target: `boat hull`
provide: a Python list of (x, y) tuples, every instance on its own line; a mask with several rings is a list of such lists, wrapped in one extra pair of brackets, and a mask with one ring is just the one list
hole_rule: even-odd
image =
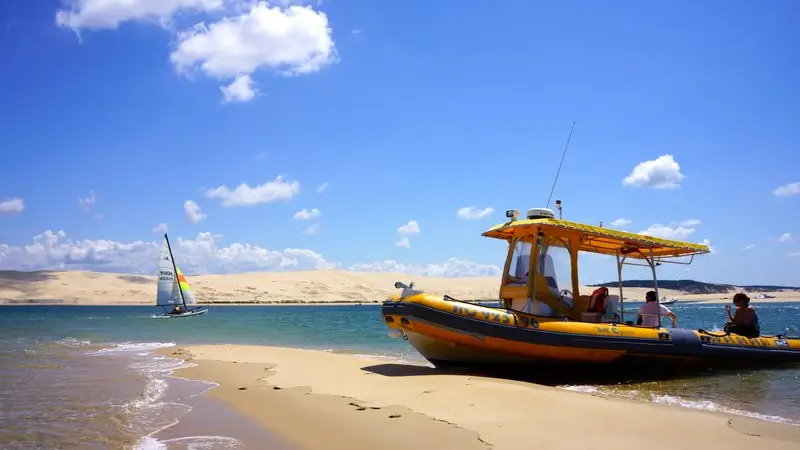
[(197, 316), (202, 315), (208, 312), (208, 308), (198, 308), (196, 309), (190, 310), (184, 313), (180, 314), (168, 314), (168, 313), (151, 316), (154, 318), (183, 318)]
[(556, 318), (536, 316), (516, 311), (482, 306), (444, 299), (422, 293), (403, 299), (392, 299), (382, 305), (382, 315), (387, 326), (400, 332), (419, 353), (438, 367), (452, 366), (569, 365), (594, 365), (658, 368), (694, 367), (704, 368), (742, 366), (747, 367), (781, 364), (800, 364), (800, 340), (771, 336), (751, 339), (735, 335), (694, 330), (640, 327), (620, 324), (579, 322)]

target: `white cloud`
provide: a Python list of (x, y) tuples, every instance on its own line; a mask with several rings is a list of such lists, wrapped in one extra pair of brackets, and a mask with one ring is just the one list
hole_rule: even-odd
[[(136, 241), (125, 243), (102, 239), (94, 240), (74, 240), (69, 238), (64, 231), (48, 231), (34, 237), (31, 244), (17, 247), (0, 244), (0, 269), (23, 270), (57, 269), (96, 270), (114, 272), (155, 273), (161, 242)], [(271, 250), (255, 245), (236, 243), (225, 246), (220, 245), (218, 237), (204, 231), (192, 239), (178, 238), (171, 242), (176, 259), (184, 271), (195, 273), (229, 273), (260, 270), (277, 270), (327, 269), (337, 267), (312, 250), (291, 248), (280, 250)]]
[(303, 230), (301, 233), (307, 236), (312, 236), (317, 235), (321, 233), (321, 228), (320, 224), (314, 224), (309, 227)]
[(494, 210), (495, 208), (489, 207), (482, 209), (477, 208), (473, 206), (467, 207), (462, 207), (457, 210), (457, 217), (458, 217), (464, 220), (475, 220), (482, 219), (490, 215)]
[(160, 223), (155, 227), (151, 230), (155, 233), (166, 233), (168, 230), (168, 224), (166, 223)]
[(406, 248), (410, 248), (411, 244), (409, 238), (404, 236), (399, 239), (399, 240), (395, 242), (396, 247)]
[(317, 188), (317, 193), (320, 194), (324, 193), (330, 185), (330, 183), (328, 182), (322, 182)]
[(229, 85), (219, 87), (223, 95), (223, 103), (242, 102), (247, 102), (253, 99), (258, 93), (258, 89), (254, 87), (252, 78), (248, 75), (244, 74), (236, 77)]
[(207, 75), (219, 79), (227, 79), (249, 76), (261, 68), (273, 69), (284, 75), (301, 75), (316, 72), (337, 60), (335, 46), (326, 14), (309, 6), (294, 5), (283, 8), (261, 1), (256, 3), (247, 11), (238, 16), (226, 17), (207, 26), (203, 23), (198, 24), (190, 30), (179, 34), (176, 47), (170, 56), (170, 60), (179, 72), (186, 72), (192, 69), (198, 69)]
[(800, 256), (800, 251), (796, 251), (798, 252), (793, 252), (787, 253), (787, 256), (796, 256), (796, 257)]
[[(146, 241), (138, 240), (127, 243), (103, 239), (70, 239), (64, 231), (47, 231), (34, 237), (29, 245), (15, 246), (0, 244), (0, 270), (29, 270), (58, 269), (152, 274), (156, 272), (161, 241)], [(225, 246), (220, 242), (221, 236), (202, 231), (193, 238), (180, 237), (171, 240), (172, 250), (181, 268), (189, 274), (208, 273), (233, 273), (249, 271), (283, 271), (339, 268), (339, 264), (328, 261), (320, 254), (310, 249), (289, 248), (281, 250), (270, 250), (260, 246), (242, 243), (235, 243)], [(480, 264), (456, 258), (451, 258), (441, 264), (405, 264), (392, 260), (354, 264), (346, 269), (351, 271), (374, 272), (398, 272), (426, 276), (463, 277), (476, 276), (498, 276), (502, 270), (499, 266)]]
[(745, 246), (741, 249), (744, 251), (749, 251), (757, 247), (753, 244), (750, 244)]
[(655, 159), (642, 162), (635, 166), (630, 174), (622, 180), (623, 186), (642, 187), (649, 187), (657, 189), (672, 189), (680, 187), (680, 183), (685, 177), (680, 171), (680, 166), (674, 159), (672, 155), (666, 154)]
[(223, 0), (62, 0), (63, 8), (58, 10), (56, 14), (56, 24), (61, 27), (70, 28), (76, 31), (80, 29), (116, 29), (120, 23), (127, 21), (152, 21), (167, 24), (176, 13), (181, 10), (190, 10), (210, 12), (221, 9), (223, 5)]
[(442, 264), (404, 264), (393, 260), (389, 260), (372, 263), (362, 263), (351, 266), (346, 270), (365, 272), (397, 272), (425, 276), (456, 277), (491, 276), (497, 276), (501, 274), (502, 270), (499, 266), (481, 264), (456, 258), (450, 258)]
[(274, 181), (270, 181), (254, 187), (251, 187), (244, 182), (231, 191), (225, 184), (213, 189), (208, 189), (205, 193), (205, 197), (221, 199), (224, 206), (250, 206), (265, 203), (269, 203), (288, 200), (298, 193), (300, 189), (299, 181), (285, 181), (282, 176), (278, 176)]
[(785, 243), (793, 241), (793, 237), (792, 234), (787, 232), (788, 233), (783, 233), (777, 240), (777, 242), (781, 243)]
[(89, 211), (94, 203), (96, 203), (96, 196), (94, 190), (90, 190), (88, 197), (84, 198), (79, 198), (78, 201), (79, 204), (84, 210)]
[(619, 218), (611, 222), (611, 226), (617, 228), (622, 228), (632, 224), (632, 221), (628, 219), (623, 218)]
[(187, 200), (184, 204), (184, 210), (187, 217), (192, 223), (197, 223), (207, 218), (207, 215), (203, 213), (201, 209), (197, 203), (191, 200)]
[(320, 210), (316, 208), (313, 208), (310, 210), (304, 208), (300, 211), (294, 214), (293, 219), (296, 220), (308, 220), (319, 217), (322, 214)]
[(773, 195), (778, 196), (789, 196), (800, 195), (800, 182), (792, 182), (794, 183), (789, 183), (785, 185), (780, 186), (773, 191)]
[(402, 235), (408, 235), (417, 234), (421, 232), (420, 228), (416, 220), (411, 220), (406, 224), (401, 226), (396, 230)]
[(355, 36), (359, 35), (363, 32), (361, 30), (357, 29), (353, 29), (352, 31), (351, 29), (351, 34)]
[(23, 199), (19, 198), (11, 198), (0, 202), (0, 214), (17, 214), (22, 212), (25, 208)]
[(717, 253), (716, 249), (712, 246), (710, 240), (708, 239), (703, 239), (699, 244), (707, 246), (709, 248), (709, 252), (712, 254), (713, 254)]
[(658, 224), (654, 224), (639, 233), (642, 234), (668, 239), (679, 240), (685, 240), (691, 235), (696, 232), (696, 226), (700, 225), (701, 221), (697, 219), (690, 219), (678, 222), (672, 222), (668, 225)]

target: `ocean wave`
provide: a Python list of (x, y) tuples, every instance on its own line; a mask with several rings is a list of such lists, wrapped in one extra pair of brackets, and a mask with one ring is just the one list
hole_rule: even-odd
[(113, 353), (121, 353), (138, 352), (136, 353), (149, 352), (161, 348), (165, 348), (172, 347), (176, 345), (174, 342), (134, 342), (126, 341), (128, 342), (103, 344), (104, 348), (88, 353), (94, 355)]
[(71, 337), (68, 337), (55, 341), (55, 344), (61, 345), (69, 347), (80, 347), (93, 345), (90, 340), (83, 340)]
[(182, 448), (194, 450), (212, 449), (217, 450), (228, 449), (233, 450), (245, 448), (244, 444), (238, 439), (222, 436), (192, 436), (169, 439), (163, 441), (147, 436), (139, 441), (134, 447), (134, 450), (166, 450), (168, 446), (174, 448)]
[(558, 387), (565, 390), (590, 394), (598, 394), (629, 399), (648, 401), (648, 402), (699, 410), (750, 417), (766, 421), (798, 426), (800, 426), (800, 423), (780, 416), (762, 414), (738, 409), (724, 406), (709, 400), (692, 400), (673, 395), (650, 393), (643, 395), (639, 390), (632, 390), (616, 389), (608, 390), (592, 385), (563, 385)]

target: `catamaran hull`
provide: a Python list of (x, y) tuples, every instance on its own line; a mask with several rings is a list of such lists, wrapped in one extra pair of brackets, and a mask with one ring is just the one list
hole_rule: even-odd
[(195, 316), (202, 315), (208, 312), (208, 308), (201, 308), (199, 309), (191, 310), (181, 314), (163, 314), (152, 316), (155, 318), (182, 318)]
[(681, 329), (657, 329), (616, 324), (576, 322), (557, 318), (537, 316), (504, 309), (486, 307), (419, 294), (402, 300), (391, 300), (383, 303), (382, 312), (385, 323), (398, 334), (403, 336), (419, 353), (438, 367), (455, 366), (578, 365), (665, 368), (754, 367), (788, 363), (800, 365), (800, 340), (772, 336), (752, 339), (720, 333)]

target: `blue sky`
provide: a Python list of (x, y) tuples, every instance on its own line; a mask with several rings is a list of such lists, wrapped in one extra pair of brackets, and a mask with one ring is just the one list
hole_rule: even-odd
[[(6, 0), (0, 8), (0, 134), (0, 267), (5, 268), (72, 268), (147, 272), (155, 267), (160, 224), (165, 224), (188, 273), (335, 267), (451, 275), (490, 274), (504, 262), (504, 243), (480, 237), (481, 231), (502, 220), (505, 209), (544, 206), (573, 119), (577, 123), (555, 194), (564, 201), (565, 219), (609, 225), (620, 218), (619, 228), (711, 243), (715, 253), (698, 259), (689, 271), (666, 267), (660, 275), (723, 282), (800, 284), (800, 154), (797, 143), (800, 120), (800, 4), (792, 1), (560, 2), (508, 1), (490, 6), (483, 2), (357, 1), (125, 0)], [(615, 278), (613, 263), (585, 258), (582, 282)], [(467, 207), (494, 212), (467, 221), (456, 212)], [(296, 221), (296, 212), (317, 208), (321, 215)]]

